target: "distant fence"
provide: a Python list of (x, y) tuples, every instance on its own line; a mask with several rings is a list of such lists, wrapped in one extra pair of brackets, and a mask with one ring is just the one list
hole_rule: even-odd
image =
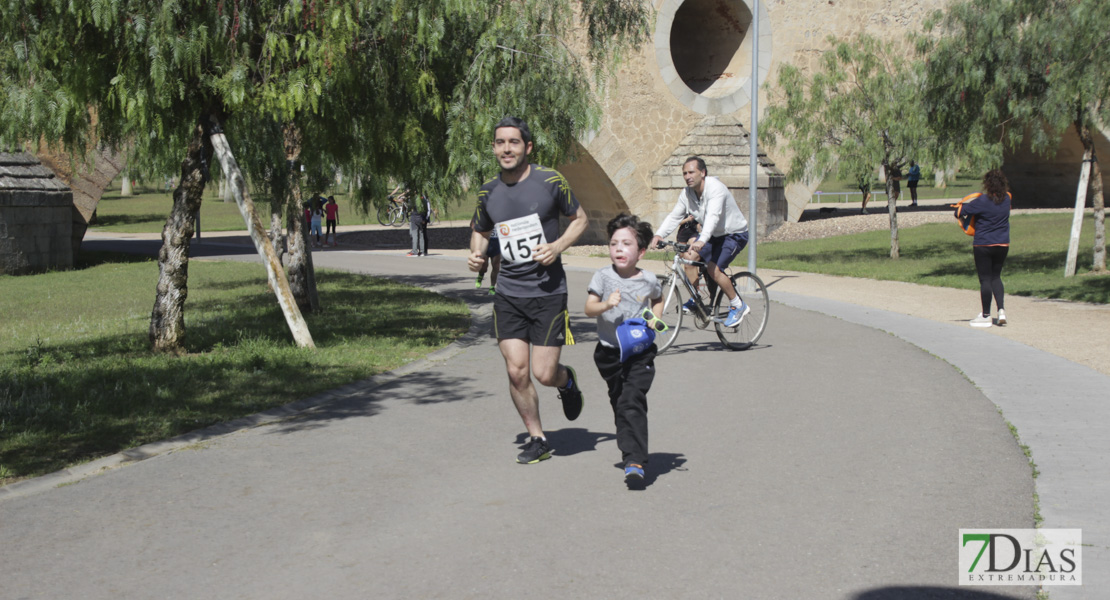
[[(827, 192), (815, 191), (811, 199), (811, 203), (835, 203), (862, 202), (862, 192)], [(886, 190), (875, 190), (871, 192), (872, 198), (880, 195), (886, 196)]]

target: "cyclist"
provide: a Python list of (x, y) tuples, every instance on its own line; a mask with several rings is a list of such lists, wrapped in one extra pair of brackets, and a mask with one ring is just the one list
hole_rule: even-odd
[[(723, 271), (748, 243), (748, 223), (728, 188), (718, 178), (707, 175), (707, 168), (703, 159), (692, 155), (683, 164), (683, 176), (687, 186), (680, 192), (676, 205), (660, 226), (652, 241), (652, 247), (656, 246), (676, 228), (686, 217), (693, 216), (701, 226), (701, 231), (684, 257), (689, 260), (699, 260), (706, 263), (709, 276), (725, 293), (730, 301), (730, 309), (724, 325), (730, 327), (737, 325), (750, 310), (737, 293), (729, 278)], [(697, 278), (697, 268), (687, 265), (687, 274), (692, 282)], [(690, 310), (695, 303), (692, 298), (684, 305)]]
[[(468, 268), (477, 273), (485, 263), (490, 233), (496, 228), (502, 257), (502, 265), (494, 299), (494, 333), (506, 364), (511, 398), (530, 436), (517, 459), (518, 464), (532, 464), (551, 457), (551, 450), (543, 431), (538, 408), (538, 395), (531, 376), (542, 385), (557, 388), (566, 417), (572, 422), (581, 414), (583, 399), (574, 370), (560, 363), (561, 346), (574, 340), (569, 335), (569, 317), (567, 311), (567, 282), (560, 255), (578, 239), (588, 226), (588, 219), (563, 176), (554, 170), (529, 163), (528, 156), (533, 148), (531, 133), (526, 123), (517, 117), (505, 117), (494, 128), (493, 153), (500, 166), (500, 174), (481, 186), (474, 218)], [(559, 234), (559, 215), (567, 217), (570, 221), (563, 235)]]

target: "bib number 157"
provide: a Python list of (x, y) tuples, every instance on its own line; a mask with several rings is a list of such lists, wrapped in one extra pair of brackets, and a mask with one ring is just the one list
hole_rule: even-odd
[(503, 222), (497, 224), (498, 237), (502, 256), (502, 260), (512, 263), (520, 263), (533, 261), (536, 247), (547, 243), (538, 215), (534, 214)]

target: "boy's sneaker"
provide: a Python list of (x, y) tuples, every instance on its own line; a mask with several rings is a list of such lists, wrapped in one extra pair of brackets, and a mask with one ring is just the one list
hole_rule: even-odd
[(409, 251), (410, 252), (405, 255), (408, 257), (418, 257), (419, 255), (418, 253)]
[(997, 324), (1000, 326), (1004, 326), (1007, 322), (1004, 310), (1000, 308), (998, 312)]
[(488, 295), (492, 295), (491, 296), (496, 294), (496, 291), (495, 286), (491, 285), (488, 290)]
[(539, 437), (532, 437), (528, 443), (526, 443), (521, 452), (517, 458), (517, 462), (521, 464), (534, 464), (551, 457), (551, 449), (546, 440)]
[(984, 328), (992, 326), (992, 321), (990, 317), (981, 313), (969, 321), (972, 327), (977, 327)]
[(641, 465), (633, 463), (629, 463), (625, 468), (625, 480), (628, 482), (641, 482), (644, 478), (644, 471)]
[(691, 314), (695, 309), (696, 304), (694, 299), (690, 298), (682, 305), (682, 309), (684, 314)]
[(484, 277), (484, 273), (479, 273), (477, 277), (476, 276), (475, 287), (477, 288), (481, 288)]
[(741, 300), (741, 307), (737, 308), (730, 308), (728, 315), (724, 323), (725, 327), (732, 327), (737, 326), (746, 315), (750, 313), (750, 307)]
[(565, 416), (568, 420), (573, 421), (578, 418), (582, 411), (584, 403), (582, 392), (578, 385), (576, 374), (572, 367), (566, 366), (568, 374), (568, 386), (573, 389), (567, 389), (559, 388), (558, 394), (562, 403)]

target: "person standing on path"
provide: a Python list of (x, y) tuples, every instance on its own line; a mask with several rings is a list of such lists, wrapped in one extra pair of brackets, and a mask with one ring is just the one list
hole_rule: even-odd
[[(683, 166), (683, 176), (687, 186), (680, 193), (674, 209), (664, 220), (650, 244), (654, 248), (677, 227), (688, 215), (693, 215), (701, 226), (701, 231), (684, 258), (705, 262), (709, 276), (726, 294), (730, 301), (730, 309), (724, 325), (728, 327), (735, 327), (750, 310), (737, 293), (730, 279), (724, 271), (748, 243), (748, 224), (727, 186), (715, 177), (707, 176), (707, 168), (703, 158), (692, 156), (687, 159)], [(691, 281), (696, 281), (698, 275), (696, 267), (687, 265), (687, 274)], [(694, 303), (693, 298), (683, 306), (692, 311)]]
[[(495, 126), (492, 150), (500, 166), (500, 175), (481, 186), (475, 211), (468, 268), (477, 273), (485, 263), (490, 234), (496, 228), (502, 257), (502, 265), (494, 298), (493, 331), (506, 364), (511, 398), (527, 430), (529, 439), (516, 459), (521, 464), (531, 464), (550, 458), (551, 451), (541, 424), (538, 394), (531, 377), (544, 386), (557, 388), (566, 418), (573, 421), (581, 414), (583, 398), (573, 369), (559, 363), (562, 344), (574, 344), (569, 332), (566, 278), (560, 255), (578, 239), (588, 226), (588, 219), (563, 176), (554, 170), (528, 163), (533, 147), (531, 133), (526, 123), (517, 117), (505, 117)], [(563, 234), (559, 235), (559, 215), (567, 217), (570, 222)]]
[(662, 309), (662, 287), (655, 275), (638, 267), (653, 237), (651, 226), (632, 215), (622, 214), (609, 221), (607, 227), (611, 265), (598, 270), (591, 279), (584, 311), (586, 315), (597, 319), (598, 343), (594, 352), (595, 363), (602, 378), (606, 381), (616, 427), (617, 444), (622, 454), (625, 479), (631, 484), (644, 479), (643, 465), (648, 461), (648, 444), (647, 395), (655, 375), (654, 359), (657, 353), (653, 332), (644, 320), (645, 310), (651, 310), (650, 316), (653, 321)]
[(430, 207), (427, 197), (423, 194), (413, 193), (409, 195), (411, 205), (410, 214), (410, 235), (412, 239), (412, 250), (406, 255), (412, 257), (427, 256), (428, 252), (427, 235), (427, 226)]
[(1010, 239), (1009, 217), (1011, 212), (1012, 198), (1005, 175), (997, 168), (986, 173), (983, 178), (983, 192), (969, 201), (958, 204), (955, 215), (964, 225), (965, 232), (974, 227), (973, 248), (973, 257), (980, 284), (981, 312), (969, 322), (972, 327), (988, 327), (992, 326), (991, 311), (992, 295), (998, 310), (997, 324), (1003, 326), (1007, 323), (1004, 308), (1004, 286), (1000, 276), (1008, 251)]
[(911, 207), (918, 207), (918, 199), (917, 190), (918, 184), (921, 178), (921, 171), (920, 166), (915, 163), (915, 161), (911, 160), (909, 166), (907, 181), (907, 187), (909, 188), (911, 197)]
[(328, 200), (325, 206), (326, 225), (325, 236), (325, 245), (327, 244), (328, 236), (331, 236), (332, 246), (337, 246), (337, 235), (336, 230), (338, 222), (338, 206), (335, 200), (334, 196), (328, 196)]

